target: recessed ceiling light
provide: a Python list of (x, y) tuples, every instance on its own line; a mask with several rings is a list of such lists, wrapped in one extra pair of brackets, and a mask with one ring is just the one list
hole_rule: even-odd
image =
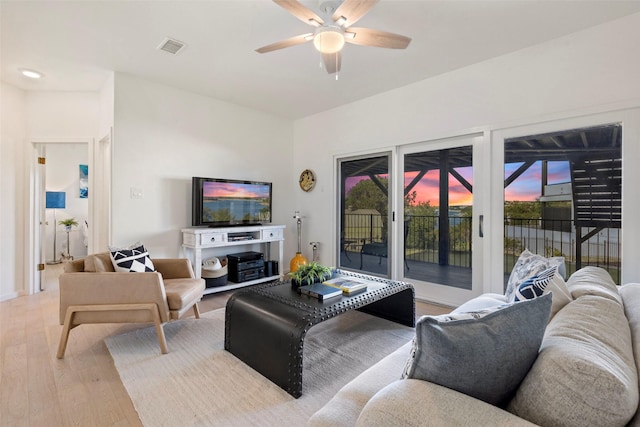
[(21, 68), (19, 70), (21, 74), (27, 77), (34, 79), (39, 79), (43, 77), (44, 75), (40, 72), (31, 69)]

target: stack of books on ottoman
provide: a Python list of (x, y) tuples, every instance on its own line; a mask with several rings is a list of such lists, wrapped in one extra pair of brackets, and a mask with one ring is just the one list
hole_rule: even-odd
[(353, 295), (367, 290), (367, 286), (366, 283), (357, 280), (357, 279), (341, 277), (337, 277), (323, 282), (323, 284), (332, 287), (339, 289), (343, 292), (344, 295)]
[(336, 297), (343, 295), (348, 296), (354, 295), (367, 290), (367, 284), (351, 278), (340, 277), (327, 280), (321, 283), (315, 283), (311, 285), (302, 286), (299, 288), (299, 292), (316, 298), (321, 301)]

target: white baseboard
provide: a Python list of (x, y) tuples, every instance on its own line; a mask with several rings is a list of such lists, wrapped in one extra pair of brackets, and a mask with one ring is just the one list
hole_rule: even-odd
[(7, 294), (3, 295), (0, 295), (0, 302), (16, 298), (23, 295), (23, 292), (15, 292)]

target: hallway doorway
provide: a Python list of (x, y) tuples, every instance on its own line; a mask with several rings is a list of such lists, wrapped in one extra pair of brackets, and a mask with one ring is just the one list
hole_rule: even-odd
[[(39, 248), (40, 260), (39, 265), (44, 267), (45, 274), (38, 279), (40, 290), (45, 290), (51, 282), (48, 270), (61, 270), (64, 262), (86, 256), (89, 238), (88, 230), (89, 220), (89, 191), (88, 179), (89, 163), (88, 142), (62, 142), (58, 143), (38, 143), (34, 145), (38, 155), (38, 166), (35, 180), (38, 184), (36, 200), (43, 201), (38, 208), (40, 220), (39, 235)], [(66, 226), (60, 222), (74, 223), (74, 225)]]

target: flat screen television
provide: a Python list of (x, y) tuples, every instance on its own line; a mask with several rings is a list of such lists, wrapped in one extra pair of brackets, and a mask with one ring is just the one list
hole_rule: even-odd
[(272, 222), (272, 183), (214, 178), (192, 177), (192, 226), (199, 226), (220, 227), (246, 225), (259, 225)]

